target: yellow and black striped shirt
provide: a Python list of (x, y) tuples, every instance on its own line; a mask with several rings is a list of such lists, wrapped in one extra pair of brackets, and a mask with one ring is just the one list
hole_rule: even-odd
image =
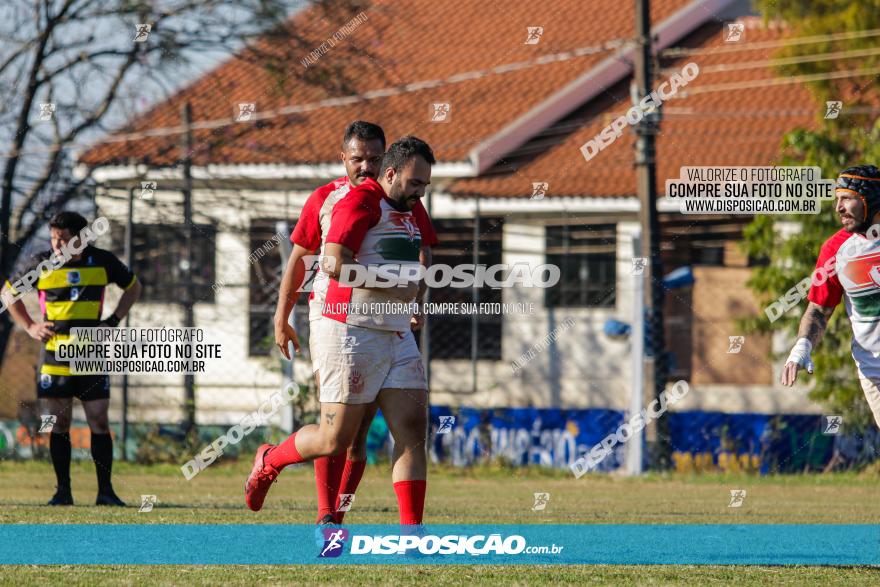
[[(134, 273), (112, 253), (106, 250), (87, 245), (78, 260), (70, 260), (59, 268), (42, 273), (36, 283), (43, 320), (54, 323), (55, 336), (45, 343), (41, 358), (41, 374), (69, 376), (69, 363), (56, 361), (54, 352), (57, 342), (68, 338), (71, 329), (77, 327), (96, 327), (100, 322), (106, 285), (113, 283), (124, 289), (132, 287), (136, 280)], [(12, 286), (26, 274), (36, 269), (39, 264), (52, 256), (54, 252), (50, 249), (35, 254), (12, 274), (7, 285), (14, 294), (20, 293)]]

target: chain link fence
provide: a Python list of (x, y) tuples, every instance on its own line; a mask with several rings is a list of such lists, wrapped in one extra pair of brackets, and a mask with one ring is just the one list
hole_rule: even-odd
[[(431, 381), (429, 450), (432, 460), (460, 466), (487, 464), (567, 468), (610, 436), (619, 438), (595, 468), (611, 472), (626, 464), (626, 437), (618, 432), (626, 422), (631, 388), (627, 338), (606, 328), (608, 321), (630, 322), (632, 255), (622, 224), (587, 224), (571, 218), (438, 218), (434, 219), (441, 243), (434, 251), (433, 263), (450, 265), (551, 264), (560, 267), (560, 282), (551, 288), (446, 287), (429, 291), (425, 330), (417, 336)], [(111, 421), (126, 457), (144, 462), (168, 461), (182, 464), (294, 380), (299, 391), (296, 400), (276, 412), (269, 423), (224, 450), (225, 459), (248, 453), (266, 439), (278, 439), (315, 418), (319, 407), (311, 374), (307, 301), (304, 294), (295, 308), (294, 320), (304, 352), (290, 364), (274, 348), (273, 314), (293, 221), (271, 217), (252, 218), (244, 228), (204, 217), (196, 220), (195, 326), (204, 330), (207, 341), (222, 344), (224, 356), (215, 370), (195, 376), (197, 438), (184, 438), (184, 377), (179, 374), (136, 374), (112, 377)], [(822, 415), (729, 413), (674, 408), (668, 416), (673, 469), (682, 472), (714, 471), (799, 472), (863, 466), (876, 458), (877, 433), (846, 427), (829, 433), (827, 418)], [(132, 265), (144, 286), (144, 295), (131, 314), (131, 327), (182, 326), (181, 244), (184, 229), (161, 215), (132, 226)], [(36, 399), (38, 344), (16, 329), (0, 367), (0, 451), (6, 459), (45, 455), (49, 439), (39, 433), (40, 409)], [(714, 276), (667, 297), (667, 342), (675, 378), (690, 379), (694, 345), (704, 345), (700, 328), (686, 317), (702, 310), (695, 288), (710, 287)], [(368, 443), (371, 461), (387, 456), (391, 440), (381, 415), (374, 422)], [(81, 410), (76, 407), (73, 440), (76, 455), (88, 459), (88, 436)], [(110, 239), (100, 245), (124, 255), (125, 225), (116, 219)], [(33, 317), (40, 313), (35, 294), (24, 299)], [(108, 289), (106, 307), (114, 307), (118, 293)], [(703, 389), (698, 381), (692, 385), (696, 394)]]

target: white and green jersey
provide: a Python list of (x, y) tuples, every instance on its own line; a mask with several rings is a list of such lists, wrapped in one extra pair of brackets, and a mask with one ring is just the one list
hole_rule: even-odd
[[(325, 242), (330, 226), (334, 207), (349, 194), (353, 187), (347, 177), (341, 177), (315, 190), (306, 201), (291, 237), (291, 242), (312, 251), (319, 250), (319, 254), (323, 255)], [(322, 317), (329, 280), (327, 274), (318, 269), (315, 273), (309, 298), (309, 320), (314, 321)], [(420, 201), (412, 209), (412, 216), (416, 222), (422, 245), (430, 247), (438, 243), (436, 235), (426, 210)], [(368, 264), (370, 262), (359, 259), (363, 263)]]
[(821, 277), (815, 278), (807, 298), (812, 302), (825, 307), (836, 307), (843, 298), (853, 329), (852, 354), (860, 371), (870, 379), (880, 378), (880, 240), (872, 240), (860, 234), (848, 232), (842, 229), (824, 243), (817, 261), (817, 268), (833, 266), (833, 271), (822, 271), (818, 275), (828, 275), (820, 285)]
[[(370, 266), (395, 265), (403, 271), (406, 266), (418, 266), (422, 237), (419, 220), (412, 211), (398, 211), (391, 205), (382, 187), (374, 180), (368, 179), (354, 189), (334, 207), (326, 242), (341, 244), (353, 252), (355, 261), (361, 265)], [(382, 289), (352, 288), (330, 278), (325, 298), (323, 316), (356, 326), (381, 330), (408, 332), (414, 308), (412, 303), (404, 303)]]

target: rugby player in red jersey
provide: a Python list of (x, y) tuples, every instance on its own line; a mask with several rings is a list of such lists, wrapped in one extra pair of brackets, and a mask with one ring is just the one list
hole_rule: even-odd
[(392, 478), (397, 497), (401, 524), (422, 524), (426, 486), (427, 380), (410, 325), (419, 283), (413, 280), (383, 288), (352, 287), (339, 281), (346, 267), (385, 265), (399, 268), (401, 275), (418, 266), (421, 235), (413, 211), (429, 183), (434, 156), (429, 146), (415, 137), (405, 137), (392, 144), (383, 159), (379, 181), (367, 178), (334, 207), (320, 268), (330, 276), (318, 335), (319, 343), (314, 358), (318, 364), (323, 402), (319, 423), (303, 427), (278, 446), (264, 444), (258, 449), (252, 471), (246, 482), (246, 502), (251, 509), (259, 510), (271, 485), (285, 466), (344, 451), (356, 437), (368, 404), (377, 399), (395, 442)]
[[(290, 359), (288, 344), (292, 342), (298, 351), (299, 345), (297, 334), (288, 321), (307, 271), (302, 259), (323, 247), (334, 206), (349, 194), (352, 187), (360, 185), (367, 178), (376, 179), (385, 147), (384, 131), (377, 125), (362, 121), (355, 121), (348, 126), (344, 134), (341, 157), (346, 169), (347, 175), (317, 189), (307, 200), (291, 237), (294, 249), (284, 274), (275, 319), (275, 331), (276, 343), (286, 357)], [(366, 436), (378, 406), (375, 401), (367, 406), (353, 444), (345, 451), (334, 455), (318, 457), (314, 461), (318, 499), (318, 523), (342, 523), (345, 512), (340, 510), (339, 495), (354, 495), (366, 465)], [(320, 351), (319, 325), (329, 280), (326, 274), (318, 272), (315, 277), (309, 303), (310, 339), (313, 356)], [(430, 266), (430, 247), (437, 244), (436, 236), (426, 211), (419, 200), (413, 210), (421, 237), (420, 263)], [(314, 360), (315, 377), (320, 389), (319, 362)], [(321, 401), (331, 401), (322, 392)]]
[(793, 385), (801, 368), (812, 374), (811, 350), (821, 341), (830, 315), (843, 299), (853, 329), (852, 354), (856, 364), (861, 386), (876, 421), (880, 427), (880, 314), (880, 241), (876, 232), (869, 229), (880, 221), (880, 170), (874, 166), (863, 165), (846, 169), (839, 175), (835, 193), (837, 200), (836, 208), (843, 227), (822, 245), (816, 266), (827, 280), (814, 279), (808, 295), (809, 304), (801, 320), (797, 340), (783, 369), (781, 381), (786, 386)]

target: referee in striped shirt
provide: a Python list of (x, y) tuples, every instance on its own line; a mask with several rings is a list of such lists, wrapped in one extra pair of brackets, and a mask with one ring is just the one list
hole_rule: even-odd
[[(117, 326), (140, 296), (141, 287), (135, 275), (112, 253), (89, 244), (83, 248), (83, 231), (89, 223), (78, 213), (66, 211), (56, 214), (50, 221), (51, 247), (34, 255), (17, 269), (6, 283), (4, 294), (18, 296), (27, 292), (18, 290), (13, 284), (34, 283), (23, 278), (55, 255), (58, 259), (74, 237), (75, 249), (80, 251), (58, 268), (40, 273), (36, 283), (42, 317), (38, 323), (32, 319), (20, 298), (8, 305), (12, 319), (33, 338), (44, 343), (37, 372), (37, 395), (56, 419), (50, 435), (50, 452), (57, 480), (57, 491), (48, 505), (73, 505), (70, 477), (71, 447), (69, 430), (74, 396), (81, 400), (91, 432), (91, 452), (95, 465), (98, 483), (96, 505), (125, 506), (124, 502), (115, 494), (111, 481), (113, 447), (108, 422), (110, 388), (108, 375), (71, 375), (69, 364), (55, 359), (56, 344), (68, 338), (71, 329), (77, 327)], [(114, 312), (105, 320), (101, 320), (105, 288), (110, 282), (125, 290)]]

